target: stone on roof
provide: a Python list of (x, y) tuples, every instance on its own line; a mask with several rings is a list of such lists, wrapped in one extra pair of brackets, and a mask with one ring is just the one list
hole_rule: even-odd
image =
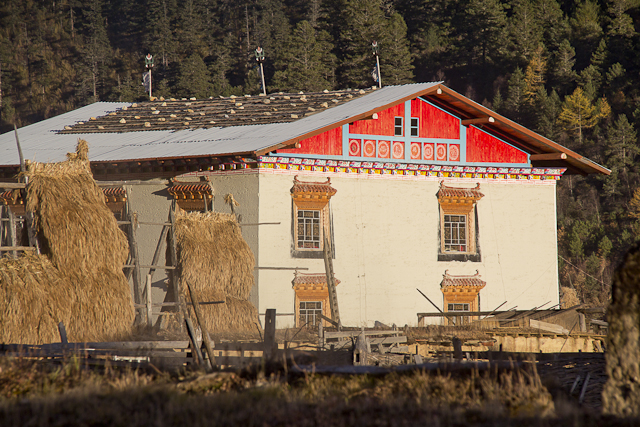
[(309, 116), (323, 110), (347, 103), (373, 91), (369, 89), (356, 92), (347, 90), (305, 93), (282, 93), (270, 94), (269, 98), (248, 96), (240, 97), (235, 96), (197, 100), (193, 98), (189, 100), (164, 99), (135, 103), (129, 107), (122, 108), (113, 113), (98, 117), (92, 117), (88, 122), (79, 122), (74, 125), (65, 127), (60, 133), (65, 134), (103, 133), (163, 130), (205, 129), (215, 127), (226, 127), (256, 124), (287, 123)]

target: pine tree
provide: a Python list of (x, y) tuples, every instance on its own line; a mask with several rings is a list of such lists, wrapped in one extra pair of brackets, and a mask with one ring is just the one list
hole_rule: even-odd
[(211, 96), (213, 89), (210, 80), (210, 75), (205, 63), (200, 55), (196, 53), (192, 53), (189, 57), (182, 62), (179, 67), (179, 73), (176, 86), (179, 94), (188, 97), (205, 98)]
[(161, 65), (164, 69), (172, 62), (175, 56), (176, 44), (174, 35), (172, 29), (172, 22), (176, 8), (175, 0), (148, 0), (146, 7), (147, 12), (145, 16), (146, 18), (144, 36), (144, 44), (148, 52), (152, 53), (156, 59), (156, 66)]
[[(342, 64), (339, 74), (341, 86), (354, 87), (361, 87), (370, 86), (374, 83), (371, 75), (371, 71), (375, 64), (375, 58), (372, 54), (372, 42), (377, 40), (380, 50), (380, 54), (383, 58), (383, 53), (389, 45), (388, 28), (382, 6), (382, 0), (346, 0), (344, 12), (345, 27), (340, 35), (339, 46), (339, 59)], [(409, 67), (410, 63), (405, 65)]]
[(333, 88), (333, 77), (332, 73), (335, 65), (335, 57), (331, 52), (333, 46), (327, 41), (329, 34), (321, 30), (316, 37), (316, 31), (308, 21), (301, 21), (296, 27), (283, 55), (281, 60), (276, 66), (281, 69), (275, 73), (272, 86), (280, 90), (289, 91), (319, 91)]
[(388, 22), (387, 31), (388, 35), (387, 44), (380, 53), (381, 57), (381, 72), (384, 83), (389, 84), (396, 85), (409, 83), (413, 81), (413, 76), (410, 51), (407, 37), (407, 27), (402, 17), (397, 13), (393, 13)]
[(520, 0), (515, 2), (512, 15), (509, 19), (511, 37), (515, 45), (513, 52), (518, 62), (523, 64), (530, 61), (536, 50), (542, 41), (543, 31), (536, 15), (533, 3), (528, 0)]
[(594, 49), (601, 39), (603, 32), (600, 22), (600, 6), (593, 0), (587, 0), (579, 4), (574, 17), (571, 21), (573, 29), (573, 35), (574, 45), (577, 51), (579, 68), (584, 66)]
[(524, 75), (520, 68), (516, 68), (512, 74), (508, 82), (507, 97), (505, 101), (505, 107), (504, 105), (505, 112), (509, 117), (518, 122), (522, 122), (524, 115), (527, 101), (526, 94), (527, 88)]
[(556, 139), (558, 135), (557, 123), (561, 108), (562, 103), (556, 91), (552, 91), (549, 95), (544, 87), (540, 87), (535, 100), (534, 110), (536, 115), (536, 122), (535, 131), (552, 140)]
[(608, 127), (606, 142), (604, 153), (607, 160), (607, 165), (610, 169), (615, 170), (620, 173), (621, 177), (625, 182), (628, 194), (631, 193), (629, 178), (629, 170), (636, 165), (636, 158), (640, 152), (640, 148), (638, 144), (637, 134), (625, 115), (621, 114), (615, 122)]
[(466, 37), (465, 47), (471, 55), (472, 62), (475, 62), (475, 58), (479, 58), (482, 65), (490, 61), (495, 63), (504, 52), (500, 52), (500, 48), (505, 48), (505, 43), (507, 31), (507, 19), (504, 5), (498, 0), (469, 0), (465, 10), (465, 14), (466, 20), (463, 24), (463, 33)]
[(84, 43), (81, 49), (84, 61), (84, 66), (83, 71), (88, 71), (90, 82), (93, 102), (99, 101), (99, 96), (98, 91), (101, 81), (107, 73), (107, 67), (112, 58), (112, 48), (108, 36), (104, 18), (102, 12), (103, 8), (103, 4), (102, 0), (90, 0), (84, 5), (82, 27), (84, 35)]
[(564, 39), (561, 43), (554, 57), (554, 65), (552, 73), (554, 79), (561, 93), (565, 93), (568, 88), (573, 85), (577, 78), (577, 74), (574, 69), (575, 61), (575, 51), (568, 40)]
[(626, 13), (630, 8), (638, 6), (638, 2), (634, 0), (609, 0), (608, 12), (610, 16), (608, 29), (606, 34), (613, 37), (621, 37), (630, 38), (635, 35), (634, 22), (630, 15)]

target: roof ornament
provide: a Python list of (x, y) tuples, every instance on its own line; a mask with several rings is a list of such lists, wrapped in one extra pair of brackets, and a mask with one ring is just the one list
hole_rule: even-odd
[(265, 56), (264, 51), (259, 45), (255, 50), (255, 57), (260, 66), (260, 73), (263, 92), (263, 96), (266, 96), (266, 89), (264, 76), (263, 63), (265, 59)]

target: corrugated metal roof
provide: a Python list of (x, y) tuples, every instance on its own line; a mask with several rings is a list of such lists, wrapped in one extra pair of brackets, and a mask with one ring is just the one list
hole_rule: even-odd
[[(104, 115), (131, 104), (99, 102), (19, 129), (20, 141), (25, 158), (42, 162), (64, 161), (66, 153), (74, 150), (78, 138), (86, 139), (89, 144), (89, 160), (94, 161), (116, 161), (138, 159), (183, 157), (252, 152), (267, 149), (338, 123), (350, 121), (352, 117), (385, 108), (392, 103), (398, 103), (406, 98), (415, 96), (437, 85), (439, 83), (422, 83), (397, 86), (388, 86), (340, 105), (292, 122), (177, 131), (143, 131), (120, 133), (59, 134), (63, 127)], [(0, 135), (0, 165), (17, 165), (19, 161), (13, 131)]]

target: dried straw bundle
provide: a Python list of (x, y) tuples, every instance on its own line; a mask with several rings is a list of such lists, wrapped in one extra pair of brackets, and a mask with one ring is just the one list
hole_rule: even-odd
[(128, 256), (128, 246), (126, 236), (118, 227), (117, 221), (105, 203), (103, 194), (95, 182), (89, 169), (88, 162), (79, 160), (71, 160), (64, 162), (49, 164), (31, 163), (26, 174), (30, 179), (27, 194), (27, 209), (35, 213), (36, 224), (47, 244), (52, 263), (61, 271), (82, 270), (95, 270), (96, 264), (120, 271)]
[(87, 142), (79, 140), (77, 151), (69, 155), (69, 161), (52, 164), (31, 163), (25, 175), (30, 179), (27, 189), (27, 209), (34, 213), (40, 244), (48, 258), (26, 256), (14, 261), (7, 261), (0, 265), (2, 280), (2, 293), (7, 294), (0, 306), (4, 311), (3, 322), (14, 324), (24, 332), (32, 329), (28, 336), (5, 336), (3, 342), (30, 343), (59, 341), (57, 322), (64, 321), (70, 341), (96, 341), (120, 338), (130, 333), (134, 315), (129, 284), (121, 270), (128, 257), (128, 247), (125, 234), (118, 228), (116, 219), (105, 204), (104, 197), (92, 177), (87, 159)]
[(176, 239), (179, 255), (182, 279), (188, 281), (197, 293), (210, 289), (228, 296), (244, 300), (248, 300), (254, 281), (253, 271), (254, 267), (254, 257), (248, 245), (242, 236), (240, 228), (234, 215), (213, 212), (209, 213), (189, 212), (179, 211), (176, 216)]
[[(202, 305), (201, 310), (205, 325), (210, 332), (230, 332), (255, 331), (258, 315), (256, 308), (248, 300), (253, 283), (254, 256), (242, 235), (240, 228), (234, 215), (215, 213), (203, 213), (179, 211), (176, 216), (176, 238), (182, 282), (189, 282), (199, 302), (220, 301), (227, 301), (223, 304)], [(185, 301), (191, 301), (185, 286), (182, 287)]]
[(29, 344), (39, 344), (55, 342), (60, 340), (57, 324), (61, 321), (68, 325), (71, 312), (67, 307), (74, 298), (73, 292), (69, 286), (65, 286), (64, 280), (46, 256), (27, 253), (17, 259), (6, 257), (0, 259), (0, 342), (6, 343)]

